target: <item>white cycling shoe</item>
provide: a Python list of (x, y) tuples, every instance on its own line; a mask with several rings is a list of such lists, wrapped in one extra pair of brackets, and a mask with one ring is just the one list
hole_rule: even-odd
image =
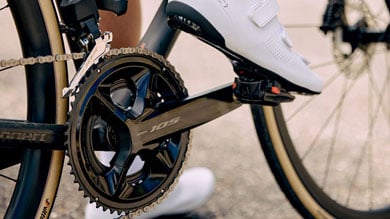
[[(180, 214), (186, 213), (195, 210), (204, 204), (210, 197), (214, 190), (215, 184), (215, 179), (213, 173), (209, 169), (200, 167), (186, 169), (180, 177), (178, 182), (173, 191), (158, 205), (148, 212), (141, 215), (134, 219), (145, 219), (154, 218), (160, 216)], [(121, 216), (116, 213), (110, 214), (108, 210), (104, 212), (101, 207), (97, 209), (95, 204), (87, 204), (85, 212), (85, 219), (102, 219), (117, 218)]]
[(301, 56), (295, 53), (292, 49), (291, 43), (286, 33), (284, 28), (280, 23), (277, 17), (279, 6), (276, 0), (169, 0), (166, 10), (169, 17), (182, 24), (181, 29), (196, 35), (222, 50), (226, 50), (242, 57), (271, 72), (271, 76), (278, 80), (283, 86), (287, 86), (289, 91), (296, 91), (306, 93), (320, 93), (322, 90), (322, 80), (313, 72), (308, 68), (307, 64)]

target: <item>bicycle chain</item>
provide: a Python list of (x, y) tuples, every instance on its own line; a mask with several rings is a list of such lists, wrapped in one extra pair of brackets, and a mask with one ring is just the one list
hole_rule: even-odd
[[(80, 60), (85, 58), (87, 53), (83, 52), (78, 52), (80, 53), (61, 54), (51, 55), (32, 57), (16, 59), (0, 60), (0, 71), (10, 68), (16, 67), (19, 66), (31, 65), (48, 63), (59, 62), (64, 62), (72, 60)], [(132, 47), (128, 47), (126, 48), (112, 49), (105, 55), (110, 56), (133, 53), (135, 52), (137, 48)]]

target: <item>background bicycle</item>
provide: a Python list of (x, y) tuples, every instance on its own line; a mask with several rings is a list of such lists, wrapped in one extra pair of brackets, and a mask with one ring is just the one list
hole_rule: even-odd
[[(285, 199), (269, 171), (265, 162), (254, 131), (248, 107), (246, 106), (194, 131), (192, 153), (190, 165), (205, 165), (213, 169), (217, 177), (218, 186), (215, 194), (206, 208), (215, 213), (218, 218), (253, 218), (257, 215), (263, 215), (270, 218), (292, 218), (299, 217), (295, 211)], [(181, 38), (169, 59), (174, 64), (186, 83), (191, 93), (230, 81), (234, 75), (228, 62), (224, 57), (214, 50), (202, 44), (188, 35), (182, 34)], [(63, 185), (58, 196), (56, 206), (52, 214), (52, 218), (60, 217), (79, 218), (83, 211), (85, 201), (80, 193), (76, 200), (70, 199), (68, 193), (77, 191), (77, 186), (71, 184)], [(312, 62), (316, 63), (316, 57), (322, 60), (323, 56), (329, 56), (331, 49), (329, 43), (321, 44), (321, 51), (312, 48), (318, 47), (320, 35), (305, 35), (305, 37), (292, 33), (296, 48), (300, 49), (306, 56), (310, 57)], [(299, 14), (308, 17), (314, 17), (319, 21), (325, 6), (312, 3), (308, 5), (287, 1), (280, 1), (283, 10), (280, 14), (287, 25), (291, 15), (296, 19)], [(145, 11), (144, 16), (149, 18), (153, 12), (150, 8), (156, 8), (160, 1), (143, 1)], [(68, 169), (64, 169), (64, 179), (71, 183)], [(18, 113), (21, 117), (24, 113), (11, 107), (4, 107)], [(306, 7), (311, 9), (301, 13), (302, 8)], [(303, 49), (297, 46), (302, 43), (306, 45)], [(389, 151), (384, 151), (384, 156), (389, 155)], [(388, 182), (389, 178), (384, 178), (382, 182)], [(190, 56), (183, 56), (183, 50)], [(308, 43), (307, 39), (312, 39), (312, 44)], [(1, 98), (5, 101), (9, 96)], [(201, 80), (203, 83), (194, 83)], [(209, 133), (215, 133), (212, 137)], [(148, 23), (146, 18), (144, 23)], [(384, 167), (389, 167), (388, 163)], [(231, 162), (222, 162), (227, 160)]]

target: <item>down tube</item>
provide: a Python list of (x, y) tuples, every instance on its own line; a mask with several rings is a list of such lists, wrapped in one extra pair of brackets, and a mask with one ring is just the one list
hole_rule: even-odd
[(178, 36), (180, 31), (172, 28), (168, 26), (167, 19), (166, 11), (165, 9), (167, 4), (167, 0), (163, 0), (156, 14), (147, 30), (145, 34), (141, 40), (139, 46), (148, 49), (166, 57), (168, 56)]

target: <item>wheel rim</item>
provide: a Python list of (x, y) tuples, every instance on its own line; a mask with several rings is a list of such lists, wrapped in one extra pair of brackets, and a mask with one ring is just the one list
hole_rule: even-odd
[[(58, 151), (27, 150), (16, 152), (19, 154), (24, 154), (18, 177), (14, 174), (18, 172), (18, 167), (13, 167), (0, 173), (11, 173), (17, 185), (9, 187), (9, 190), (14, 192), (12, 199), (12, 207), (8, 208), (6, 218), (20, 218), (30, 217), (35, 214), (47, 219), (53, 206), (54, 200), (59, 183), (64, 155), (64, 151)], [(28, 108), (27, 117), (33, 121), (38, 122), (46, 122), (63, 124), (66, 120), (67, 100), (62, 98), (60, 89), (67, 81), (65, 63), (57, 63), (52, 66), (48, 66), (31, 70), (33, 67), (29, 71), (28, 87), (30, 96), (30, 103)], [(37, 48), (26, 43), (25, 55), (28, 56), (37, 51), (47, 51), (51, 49), (52, 54), (63, 54), (63, 47), (52, 3), (40, 1), (45, 6), (39, 9), (38, 2), (34, 2), (27, 6), (30, 13), (37, 13), (38, 10), (47, 23), (37, 17), (35, 25), (38, 24), (48, 29), (47, 38), (42, 37), (39, 41), (45, 43), (39, 44), (45, 49), (35, 49)], [(3, 35), (7, 40), (0, 39), (6, 47), (0, 58), (9, 57), (23, 57), (17, 52), (21, 50), (13, 45), (19, 45), (17, 34), (13, 37), (5, 32)], [(1, 71), (2, 76), (4, 72), (12, 71), (6, 74), (14, 74), (18, 75), (20, 83), (24, 82), (23, 77), (24, 70), (23, 67), (16, 67), (5, 71)], [(0, 14), (6, 18), (0, 20), (9, 22), (12, 19), (9, 7), (4, 7), (6, 2), (2, 1)], [(11, 113), (10, 118), (25, 119), (24, 110), (20, 111), (20, 109), (15, 110), (13, 106), (8, 108), (17, 113)], [(20, 31), (21, 37), (28, 42), (33, 41), (33, 34), (22, 34), (27, 31)], [(23, 108), (27, 108), (23, 101), (27, 98), (12, 98), (17, 100), (17, 106)], [(47, 72), (46, 76), (40, 78), (39, 82), (36, 81), (37, 77), (36, 72)], [(25, 17), (14, 23), (21, 23), (29, 19)], [(13, 97), (14, 93), (6, 92), (7, 97)], [(2, 206), (1, 215), (6, 210), (7, 206)], [(18, 94), (23, 93), (23, 89), (16, 89)], [(15, 28), (4, 28), (8, 31), (15, 31)], [(18, 5), (13, 1), (9, 1), (10, 5)], [(44, 104), (42, 106), (42, 101), (47, 103), (50, 107)], [(13, 41), (9, 42), (9, 38), (15, 39)], [(7, 48), (8, 43), (13, 46)], [(41, 101), (36, 101), (38, 96)], [(12, 88), (15, 85), (10, 83)], [(16, 163), (21, 163), (18, 159)], [(8, 199), (4, 203), (9, 203)], [(43, 94), (39, 92), (44, 90)], [(54, 73), (50, 74), (54, 69)]]
[[(306, 48), (312, 39), (315, 43), (308, 49), (316, 51), (308, 51), (296, 44), (296, 49), (301, 50), (312, 62), (312, 69), (321, 75), (325, 82), (324, 90), (322, 94), (316, 97), (298, 97), (294, 103), (282, 105), (283, 115), (287, 126), (286, 130), (281, 130), (284, 134), (284, 143), (291, 141), (291, 145), (286, 145), (287, 148), (295, 148), (298, 156), (296, 162), (302, 162), (311, 177), (318, 186), (318, 190), (322, 191), (332, 199), (328, 204), (334, 201), (338, 204), (332, 208), (347, 207), (341, 211), (373, 212), (390, 206), (390, 176), (390, 164), (387, 159), (390, 155), (390, 81), (388, 49), (386, 44), (379, 44), (361, 45), (351, 54), (350, 45), (343, 45), (337, 33), (330, 37), (324, 38), (322, 33), (314, 34), (309, 34), (318, 30), (319, 25), (300, 25), (308, 22), (302, 22), (286, 25), (293, 38), (303, 31), (306, 35)], [(388, 21), (388, 11), (384, 1), (350, 1), (346, 0), (346, 17), (349, 24), (355, 24), (364, 17), (370, 29), (384, 30)], [(325, 7), (312, 6), (320, 10), (312, 13), (317, 15), (322, 14)], [(323, 61), (326, 56), (331, 62)], [(323, 46), (320, 50), (315, 44)], [(284, 23), (291, 23), (292, 19)], [(310, 54), (314, 56), (312, 60)]]

